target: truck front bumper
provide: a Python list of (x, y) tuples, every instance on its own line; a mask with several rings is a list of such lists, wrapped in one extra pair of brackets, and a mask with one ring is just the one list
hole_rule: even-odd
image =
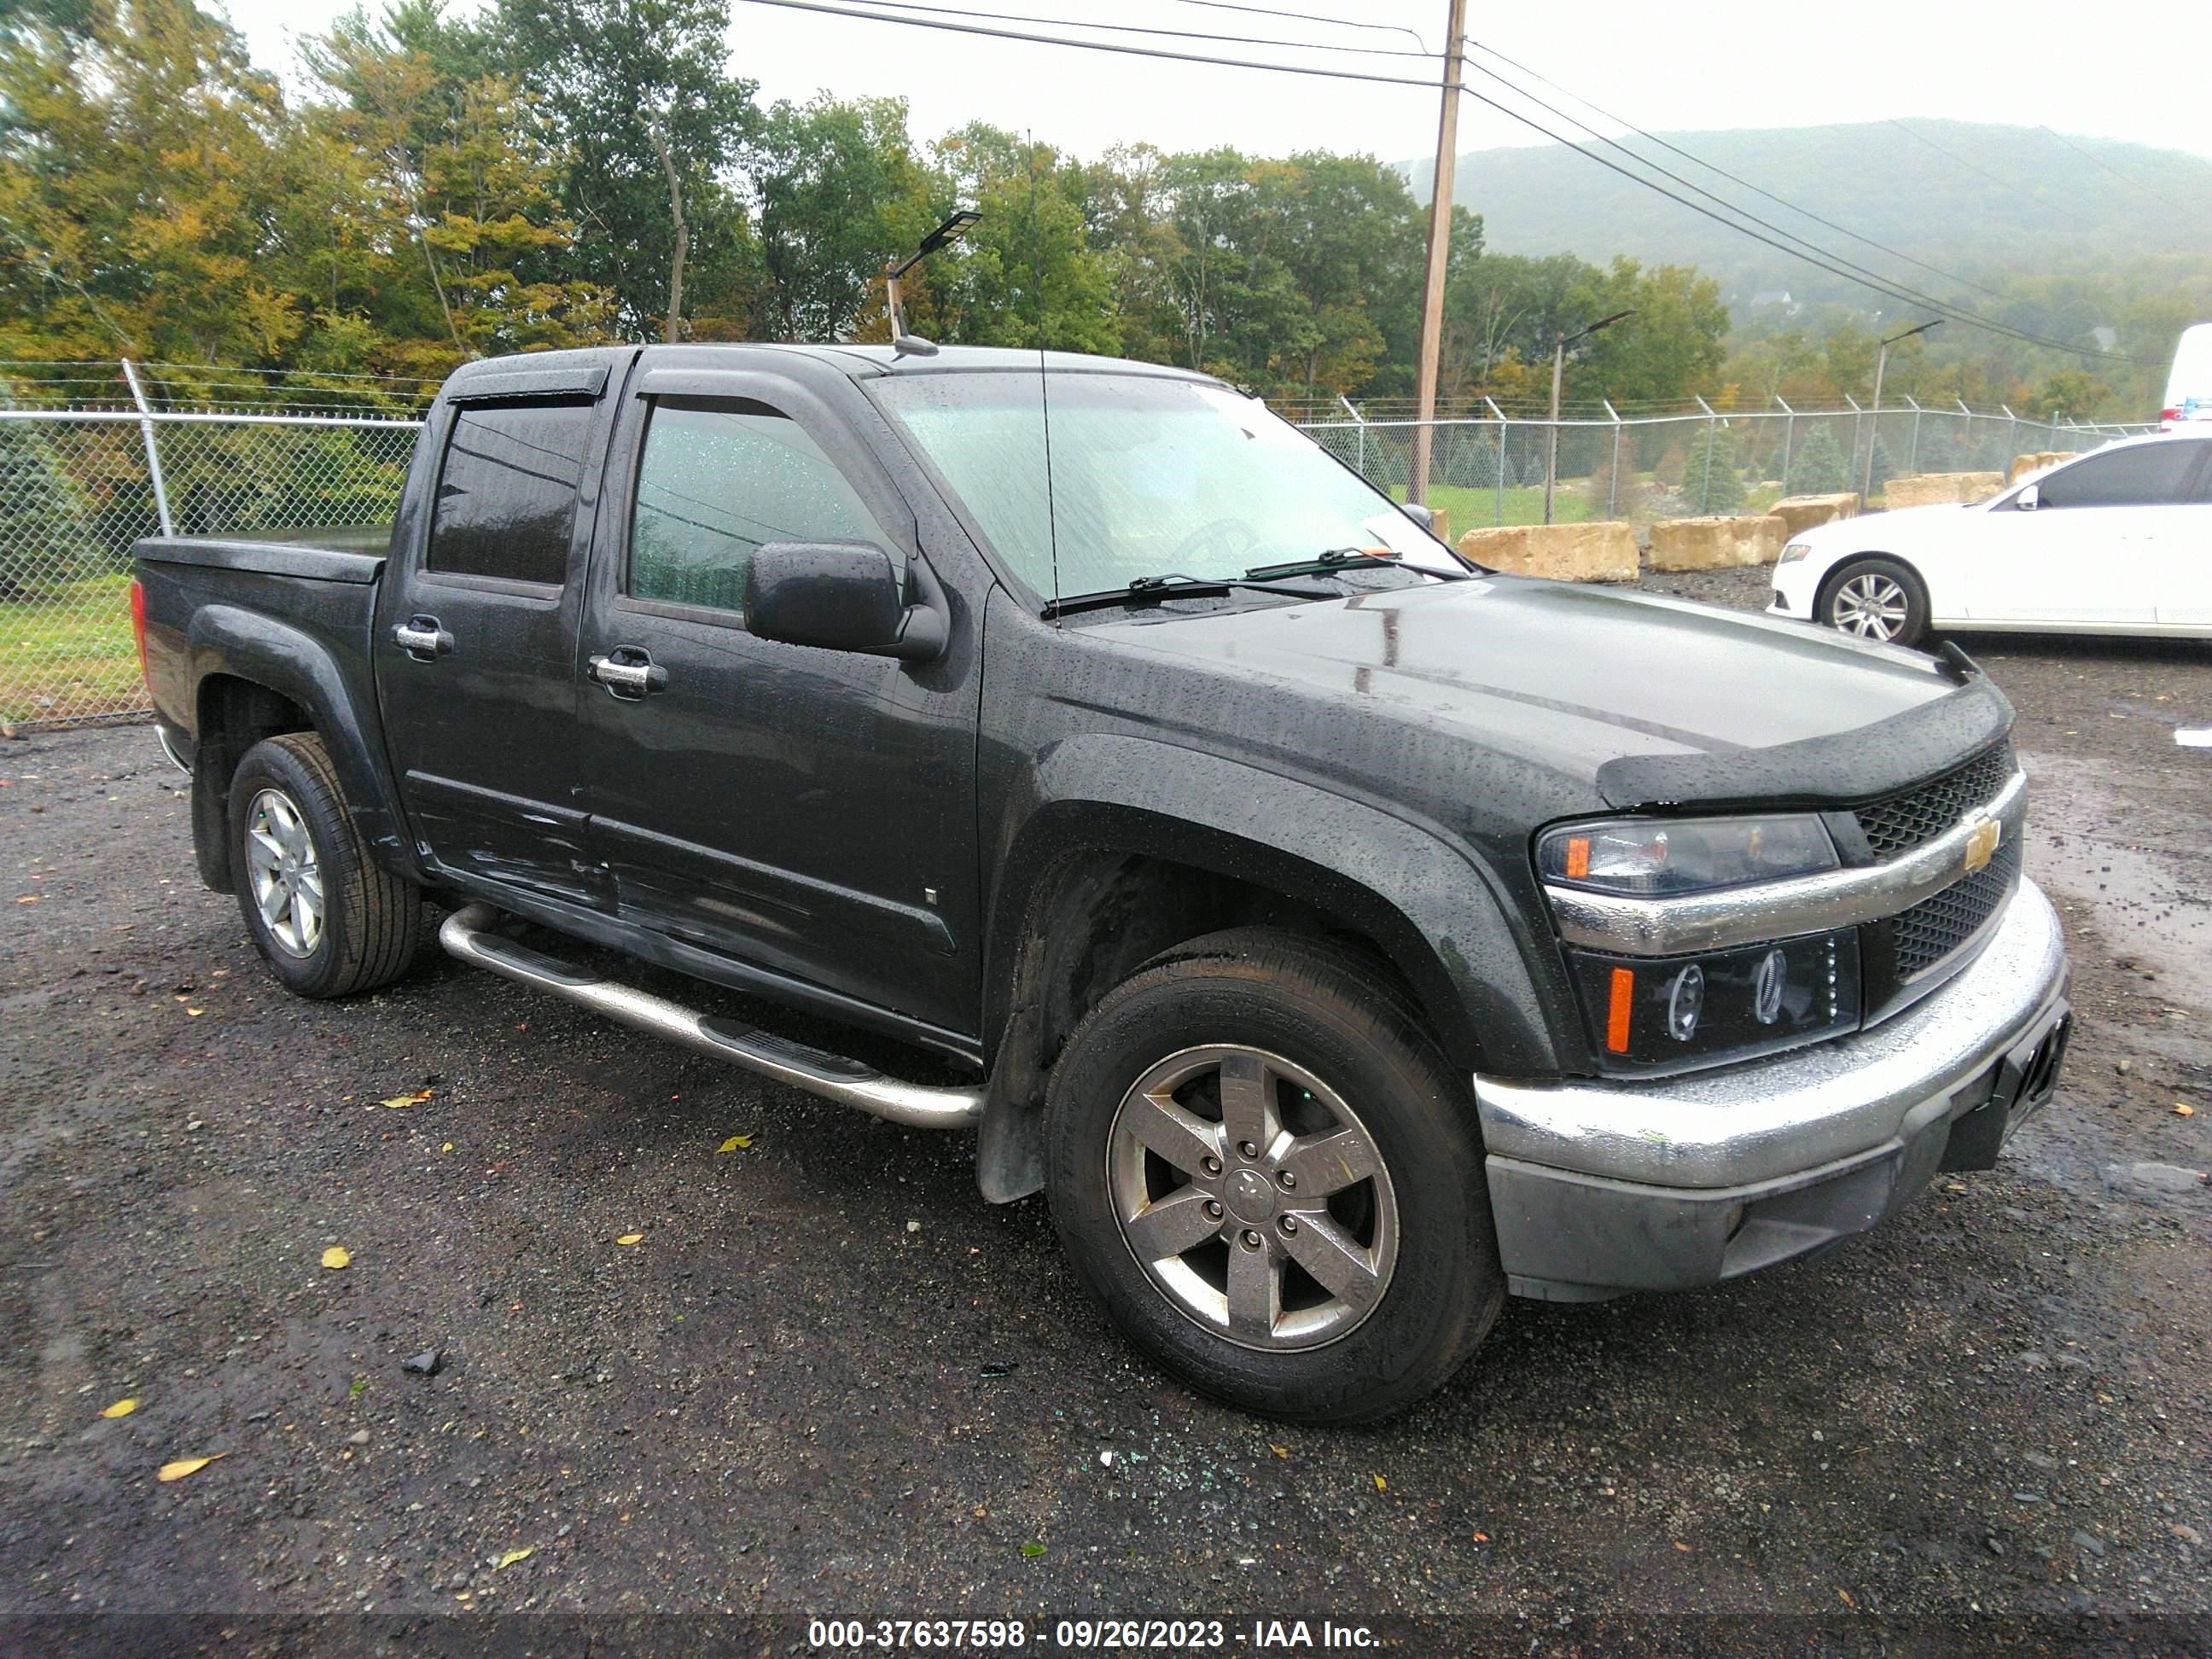
[(1718, 1281), (1816, 1249), (1875, 1224), (1907, 1202), (1939, 1169), (1989, 1168), (2010, 1130), (2051, 1096), (2070, 1023), (2063, 932), (2051, 903), (2033, 883), (2023, 880), (1979, 956), (1939, 991), (1872, 1030), (1778, 1058), (1720, 1072), (1638, 1083), (1581, 1081), (1544, 1085), (1478, 1074), (1473, 1079), (1487, 1153), (1487, 1181), (1504, 1265), (1513, 1293), (1556, 1300), (1591, 1300), (1632, 1290), (1680, 1288)]

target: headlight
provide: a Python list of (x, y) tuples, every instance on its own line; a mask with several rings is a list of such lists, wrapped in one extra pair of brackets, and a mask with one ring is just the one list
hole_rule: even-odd
[(1784, 546), (1778, 559), (1778, 566), (1802, 560), (1808, 556), (1812, 550), (1810, 544), (1804, 542), (1794, 542)]
[(1568, 955), (1594, 1052), (1607, 1072), (1650, 1073), (1739, 1060), (1806, 1043), (1856, 1029), (1861, 1014), (1861, 980), (1856, 929), (1848, 929), (1680, 958), (1624, 957), (1571, 950)]
[(1632, 896), (1656, 896), (1719, 889), (1839, 868), (1838, 856), (1823, 823), (1814, 815), (1798, 814), (1692, 819), (1628, 818), (1564, 826), (1545, 833), (1537, 844), (1537, 864), (1545, 882)]

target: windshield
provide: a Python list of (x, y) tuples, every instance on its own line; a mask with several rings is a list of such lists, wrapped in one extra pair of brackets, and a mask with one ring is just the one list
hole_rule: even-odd
[[(1139, 578), (1178, 575), (1207, 580), (1239, 578), (1257, 567), (1310, 561), (1336, 550), (1385, 550), (1420, 568), (1457, 574), (1466, 568), (1390, 501), (1255, 400), (1203, 383), (1130, 374), (986, 373), (919, 374), (874, 381), (869, 388), (934, 465), (1005, 563), (1037, 595), (1065, 597), (1122, 588)], [(1049, 406), (1050, 524), (1047, 514), (1045, 407)]]

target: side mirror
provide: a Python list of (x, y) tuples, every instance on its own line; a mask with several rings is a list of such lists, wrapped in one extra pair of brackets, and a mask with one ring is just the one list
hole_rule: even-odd
[(947, 638), (945, 611), (939, 602), (908, 605), (892, 557), (880, 547), (858, 543), (770, 543), (756, 549), (750, 566), (744, 604), (747, 630), (759, 637), (791, 644), (921, 661), (933, 660), (945, 652)]
[(1435, 516), (1434, 509), (1425, 504), (1407, 502), (1400, 504), (1400, 511), (1425, 531), (1433, 532)]
[(2039, 493), (2037, 484), (2029, 484), (2022, 489), (2014, 500), (2013, 505), (2016, 510), (2027, 511), (2036, 510), (2039, 505)]

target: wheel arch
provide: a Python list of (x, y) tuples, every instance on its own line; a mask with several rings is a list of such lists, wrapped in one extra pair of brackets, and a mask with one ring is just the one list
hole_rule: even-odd
[[(997, 1202), (1036, 1191), (1043, 1176), (1037, 1115), (1058, 1049), (1089, 1007), (1145, 961), (1185, 940), (1234, 926), (1266, 923), (1348, 941), (1401, 984), (1455, 1070), (1555, 1070), (1559, 1048), (1524, 947), (1480, 875), (1464, 856), (1422, 830), (1364, 805), (1227, 761), (1187, 755), (1184, 773), (1219, 773), (1184, 794), (1180, 811), (1125, 774), (1117, 792), (1057, 793), (1035, 807), (999, 862), (985, 955), (984, 1020), (991, 1083), (979, 1151), (979, 1182)], [(1358, 878), (1306, 855), (1313, 845), (1358, 848), (1361, 873)]]
[(255, 743), (287, 732), (309, 731), (321, 738), (347, 798), (348, 806), (373, 857), (393, 874), (420, 880), (374, 726), (374, 690), (347, 674), (331, 646), (306, 630), (240, 607), (208, 605), (194, 614), (186, 635), (193, 672), (193, 764), (192, 820), (196, 860), (202, 879), (214, 891), (232, 892), (235, 880), (226, 836), (228, 784), (239, 763)]

